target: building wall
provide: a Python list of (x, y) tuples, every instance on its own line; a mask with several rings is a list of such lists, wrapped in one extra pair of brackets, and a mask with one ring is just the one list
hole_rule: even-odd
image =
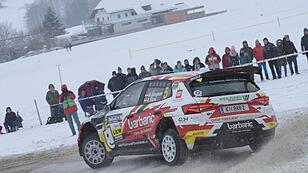
[(126, 32), (129, 31), (136, 30), (140, 29), (145, 28), (151, 24), (151, 20), (150, 17), (146, 17), (142, 18), (131, 20), (128, 21), (115, 23), (113, 26), (115, 34), (116, 33)]

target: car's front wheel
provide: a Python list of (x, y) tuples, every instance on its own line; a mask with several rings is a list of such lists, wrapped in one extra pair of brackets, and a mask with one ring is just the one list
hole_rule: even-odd
[(164, 160), (171, 166), (179, 165), (183, 164), (187, 160), (188, 154), (188, 150), (184, 141), (181, 139), (180, 138), (176, 131), (172, 129), (170, 129), (166, 131), (162, 139), (161, 144), (161, 149)]
[(100, 141), (97, 135), (91, 135), (87, 137), (86, 137), (82, 143), (82, 154), (83, 158), (87, 164), (89, 166), (94, 169), (97, 169), (106, 166), (110, 165), (112, 162), (114, 157), (107, 153), (104, 146), (103, 145)]

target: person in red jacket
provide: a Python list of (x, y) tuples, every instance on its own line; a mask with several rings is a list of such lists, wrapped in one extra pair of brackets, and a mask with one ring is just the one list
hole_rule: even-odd
[(79, 131), (80, 126), (80, 123), (79, 118), (77, 112), (78, 109), (76, 104), (74, 100), (75, 100), (76, 96), (75, 95), (72, 91), (69, 91), (66, 84), (63, 84), (61, 87), (62, 92), (60, 96), (59, 97), (59, 101), (62, 105), (63, 103), (64, 114), (66, 115), (69, 126), (74, 137), (75, 134), (76, 136), (76, 132), (73, 123), (73, 118)]
[(218, 55), (213, 47), (211, 47), (208, 52), (208, 54), (206, 58), (205, 62), (208, 66), (209, 70), (215, 70), (220, 68), (219, 62), (220, 64), (221, 60), (221, 59), (219, 55)]
[(232, 60), (230, 55), (231, 49), (228, 47), (225, 48), (225, 53), (222, 58), (222, 62), (223, 68), (228, 68), (232, 67)]
[[(261, 72), (263, 67), (263, 69), (267, 80), (269, 80), (268, 72), (267, 69), (266, 64), (267, 63), (263, 62), (264, 58), (264, 52), (263, 47), (259, 41), (260, 40), (256, 40), (255, 43), (255, 47), (253, 49), (253, 54), (259, 67), (261, 70)], [(264, 78), (262, 72), (261, 75), (261, 79), (263, 82)]]

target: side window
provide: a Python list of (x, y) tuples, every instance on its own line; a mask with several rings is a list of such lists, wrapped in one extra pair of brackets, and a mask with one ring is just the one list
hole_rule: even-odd
[(172, 96), (172, 82), (170, 81), (150, 81), (149, 85), (145, 93), (144, 100), (143, 99), (144, 104), (152, 103), (154, 102), (158, 102), (166, 99)]
[(113, 109), (121, 109), (138, 105), (139, 100), (146, 82), (139, 82), (141, 83), (137, 83), (131, 86), (125, 91), (118, 96), (114, 103)]

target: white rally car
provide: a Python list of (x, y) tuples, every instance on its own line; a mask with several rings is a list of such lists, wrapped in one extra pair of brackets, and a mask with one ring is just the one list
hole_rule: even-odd
[(78, 142), (80, 154), (91, 168), (98, 168), (109, 165), (115, 156), (128, 155), (162, 154), (165, 161), (170, 165), (178, 165), (185, 162), (189, 153), (204, 150), (224, 149), (249, 145), (253, 151), (257, 151), (267, 141), (274, 137), (277, 122), (274, 111), (269, 101), (269, 97), (262, 92), (253, 80), (253, 74), (261, 74), (257, 67), (244, 67), (207, 72), (192, 72), (160, 75), (152, 77), (133, 83), (118, 95), (102, 112), (98, 112), (92, 119), (83, 123), (79, 135)]

